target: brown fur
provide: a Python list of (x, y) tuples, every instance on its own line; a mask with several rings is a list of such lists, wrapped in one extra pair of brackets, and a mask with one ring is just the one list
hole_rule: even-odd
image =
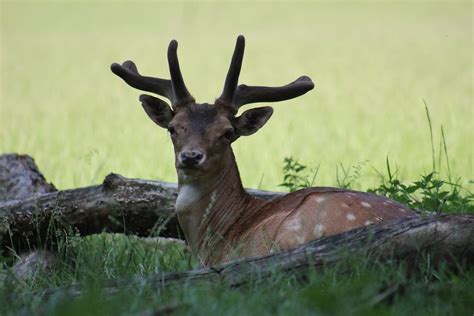
[[(178, 217), (187, 236), (196, 235), (195, 243), (190, 245), (193, 253), (199, 257), (203, 265), (219, 264), (239, 257), (258, 256), (266, 255), (278, 249), (289, 249), (311, 240), (340, 233), (360, 227), (415, 215), (411, 210), (401, 204), (383, 197), (372, 194), (343, 189), (323, 187), (309, 188), (297, 191), (271, 201), (259, 200), (246, 193), (242, 186), (234, 156), (231, 150), (229, 154), (219, 156), (226, 167), (213, 169), (218, 173), (213, 177), (201, 176), (196, 183), (205, 185), (206, 189), (187, 211), (200, 223), (199, 231), (186, 231), (186, 218)], [(178, 215), (184, 210), (178, 210)]]

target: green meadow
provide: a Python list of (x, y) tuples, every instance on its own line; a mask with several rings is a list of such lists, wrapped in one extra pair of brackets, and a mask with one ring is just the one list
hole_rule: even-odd
[(336, 168), (341, 162), (346, 168), (363, 162), (358, 187), (365, 188), (378, 181), (375, 170), (384, 169), (386, 155), (397, 165), (399, 173), (404, 179), (413, 179), (432, 167), (430, 136), (423, 99), (431, 112), (436, 149), (440, 141), (440, 126), (444, 127), (452, 173), (468, 181), (474, 179), (472, 157), (473, 118), (472, 63), (472, 3), (443, 2), (362, 4), (357, 2), (321, 3), (175, 3), (57, 2), (1, 2), (1, 74), (0, 151), (31, 154), (47, 178), (60, 188), (70, 188), (99, 182), (111, 171), (131, 177), (176, 181), (172, 147), (168, 134), (150, 121), (138, 102), (139, 91), (127, 86), (108, 69), (111, 63), (134, 59), (141, 73), (168, 78), (166, 51), (169, 41), (174, 38), (180, 42), (178, 53), (187, 86), (199, 102), (212, 102), (220, 94), (237, 34), (246, 35), (246, 50), (240, 82), (259, 85), (283, 85), (303, 74), (310, 75), (317, 87), (302, 97), (290, 101), (273, 104), (275, 112), (268, 124), (256, 134), (239, 140), (234, 147), (245, 187), (280, 190), (282, 159), (288, 156), (296, 157), (310, 166), (320, 165), (316, 185), (335, 185)]
[[(311, 184), (317, 168), (314, 185), (369, 189), (408, 204), (412, 208), (436, 211), (472, 213), (474, 184), (473, 161), (473, 2), (442, 1), (380, 2), (210, 2), (26, 1), (0, 1), (1, 88), (0, 93), (0, 153), (14, 152), (32, 155), (47, 179), (61, 189), (97, 184), (111, 171), (128, 177), (175, 181), (174, 154), (168, 134), (148, 119), (137, 98), (142, 93), (126, 85), (108, 69), (111, 63), (133, 59), (142, 74), (169, 78), (166, 51), (170, 39), (179, 40), (178, 54), (186, 85), (198, 102), (212, 102), (221, 92), (237, 34), (246, 36), (246, 51), (239, 83), (274, 86), (287, 84), (303, 74), (311, 77), (317, 87), (298, 99), (273, 104), (274, 116), (257, 134), (239, 139), (234, 146), (244, 186), (270, 190), (291, 190)], [(166, 315), (171, 314), (210, 315), (470, 315), (474, 310), (474, 273), (470, 263), (460, 262), (455, 269), (446, 265), (435, 265), (427, 254), (416, 267), (393, 261), (381, 262), (371, 257), (350, 258), (339, 264), (311, 272), (303, 281), (285, 273), (276, 273), (266, 280), (255, 280), (239, 289), (220, 284), (185, 285), (171, 289), (151, 289), (145, 281), (111, 296), (98, 292), (105, 280), (198, 268), (198, 264), (184, 247), (166, 247), (134, 237), (108, 233), (84, 238), (60, 231), (59, 260), (53, 273), (39, 270), (23, 279), (11, 274), (12, 257), (0, 256), (0, 315)], [(86, 294), (74, 300), (60, 293), (47, 299), (40, 294), (45, 288), (62, 287), (74, 283), (83, 284)], [(290, 168), (282, 170), (285, 157), (292, 157), (308, 167), (302, 174)], [(290, 182), (282, 186), (284, 173), (292, 175)]]

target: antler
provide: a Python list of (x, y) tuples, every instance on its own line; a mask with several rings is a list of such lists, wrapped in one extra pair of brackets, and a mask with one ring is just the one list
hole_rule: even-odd
[(218, 99), (220, 101), (226, 104), (231, 104), (234, 97), (237, 86), (241, 68), (243, 57), (245, 45), (245, 39), (243, 35), (239, 35), (237, 39), (236, 44), (228, 72), (226, 78), (222, 94)]
[(136, 66), (133, 61), (127, 60), (122, 65), (115, 63), (112, 64), (111, 67), (112, 72), (123, 79), (126, 83), (133, 87), (137, 89), (154, 93), (165, 97), (172, 101), (174, 97), (170, 80), (164, 79), (145, 76), (140, 75), (138, 71)]
[(238, 108), (242, 105), (259, 102), (276, 102), (291, 99), (302, 95), (314, 88), (314, 84), (310, 78), (306, 76), (302, 76), (294, 81), (284, 86), (278, 87), (250, 86), (243, 84), (238, 86), (232, 102), (233, 105)]
[(291, 99), (300, 96), (313, 89), (314, 85), (310, 78), (306, 76), (302, 76), (291, 83), (284, 86), (278, 87), (248, 86), (244, 84), (237, 86), (242, 63), (245, 45), (245, 38), (240, 34), (237, 39), (236, 44), (229, 69), (226, 78), (223, 91), (221, 95), (217, 100), (224, 104), (231, 106), (237, 113), (238, 108), (246, 104), (261, 102), (276, 102)]
[(176, 99), (173, 103), (174, 106), (183, 105), (195, 101), (193, 97), (190, 94), (186, 87), (181, 73), (178, 59), (177, 54), (177, 48), (178, 44), (176, 40), (172, 40), (169, 45), (168, 50), (168, 59), (169, 69), (171, 77), (171, 81), (174, 93), (175, 99)]
[(173, 40), (169, 43), (168, 52), (168, 61), (171, 80), (153, 77), (143, 76), (139, 73), (135, 64), (129, 60), (123, 63), (122, 65), (115, 63), (111, 65), (112, 72), (124, 80), (129, 85), (137, 89), (154, 93), (165, 97), (170, 100), (174, 108), (194, 101), (194, 98), (190, 94), (185, 85), (180, 69), (177, 54), (177, 41)]

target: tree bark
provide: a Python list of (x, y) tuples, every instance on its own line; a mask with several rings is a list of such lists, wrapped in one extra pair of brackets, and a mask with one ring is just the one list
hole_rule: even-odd
[(56, 189), (53, 184), (47, 182), (32, 158), (26, 155), (12, 154), (4, 154), (0, 156), (0, 204), (1, 204), (7, 201), (20, 200), (56, 191)]
[[(152, 289), (160, 289), (173, 285), (190, 284), (198, 282), (216, 282), (221, 281), (231, 286), (240, 286), (250, 281), (265, 279), (275, 272), (287, 272), (301, 276), (307, 273), (310, 269), (331, 266), (347, 257), (370, 256), (372, 261), (375, 257), (381, 260), (393, 259), (407, 261), (414, 267), (425, 255), (429, 255), (432, 263), (442, 261), (449, 264), (458, 265), (464, 262), (471, 264), (474, 259), (474, 215), (443, 215), (439, 216), (417, 217), (403, 219), (389, 224), (365, 227), (311, 242), (294, 249), (263, 257), (242, 259), (215, 267), (177, 273), (165, 273), (130, 279), (113, 280), (106, 283), (103, 289), (105, 293), (112, 293), (145, 284)], [(46, 296), (59, 293), (76, 296), (80, 294), (82, 290), (80, 284), (64, 288), (48, 289), (42, 292)]]
[[(116, 174), (110, 174), (104, 179), (103, 184), (76, 189), (53, 192), (20, 200), (14, 200), (0, 204), (0, 243), (3, 250), (12, 249), (18, 252), (34, 249), (38, 247), (49, 248), (54, 247), (57, 229), (70, 230), (82, 236), (104, 232), (116, 232), (146, 237), (151, 236), (161, 236), (185, 239), (180, 229), (174, 211), (177, 194), (177, 185), (172, 183), (134, 179), (129, 179)], [(260, 198), (267, 199), (275, 198), (283, 193), (254, 190), (248, 190), (252, 194)]]
[[(0, 207), (3, 203), (21, 200), (57, 191), (52, 183), (48, 183), (34, 161), (32, 157), (26, 155), (12, 154), (4, 154), (0, 156)], [(32, 275), (39, 267), (46, 271), (52, 269), (56, 261), (56, 257), (54, 253), (46, 251), (38, 251), (34, 250), (21, 254), (17, 253), (19, 256), (12, 268), (13, 273), (20, 278), (24, 278)], [(0, 234), (0, 239), (4, 236)], [(0, 225), (0, 229), (4, 226)]]

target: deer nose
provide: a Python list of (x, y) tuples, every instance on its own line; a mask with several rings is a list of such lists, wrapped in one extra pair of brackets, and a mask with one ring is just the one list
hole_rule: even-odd
[(182, 163), (187, 166), (193, 166), (197, 165), (202, 162), (204, 157), (203, 153), (199, 151), (194, 150), (192, 151), (185, 151), (181, 152), (179, 157), (180, 157), (181, 164)]

